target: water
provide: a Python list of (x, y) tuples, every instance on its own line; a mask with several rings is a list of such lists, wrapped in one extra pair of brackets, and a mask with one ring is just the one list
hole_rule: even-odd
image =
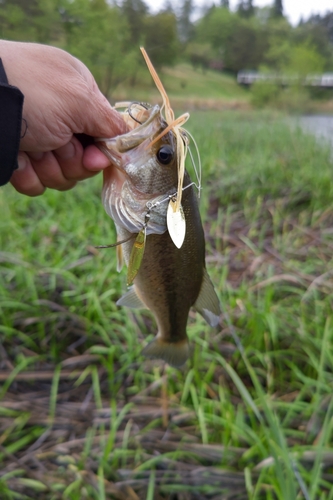
[(333, 149), (333, 116), (327, 115), (311, 115), (305, 116), (299, 118), (297, 122), (298, 124), (305, 132), (314, 134), (320, 141), (324, 141), (330, 143)]

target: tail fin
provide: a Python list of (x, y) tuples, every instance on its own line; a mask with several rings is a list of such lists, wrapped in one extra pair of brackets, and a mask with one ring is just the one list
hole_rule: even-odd
[(190, 353), (190, 347), (187, 338), (179, 341), (170, 343), (165, 341), (158, 337), (157, 337), (145, 347), (142, 352), (143, 355), (149, 358), (157, 358), (163, 360), (169, 364), (174, 367), (180, 367), (186, 362), (189, 357)]

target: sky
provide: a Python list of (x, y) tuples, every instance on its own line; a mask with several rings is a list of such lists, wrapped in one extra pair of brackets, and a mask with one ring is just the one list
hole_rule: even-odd
[[(325, 14), (327, 10), (333, 11), (333, 4), (332, 0), (283, 0), (283, 6), (285, 15), (293, 25), (297, 25), (302, 15), (305, 20), (312, 14)], [(145, 3), (149, 5), (152, 12), (158, 11), (164, 4), (166, 0), (145, 0)], [(254, 0), (252, 5), (260, 7), (271, 5), (274, 1), (266, 0)], [(210, 4), (214, 2), (211, 0), (195, 0), (195, 4), (199, 6), (205, 4)], [(230, 6), (232, 10), (237, 6), (239, 0), (229, 0)], [(172, 0), (173, 5), (177, 5), (177, 0)], [(215, 3), (218, 4), (220, 0), (216, 0)]]

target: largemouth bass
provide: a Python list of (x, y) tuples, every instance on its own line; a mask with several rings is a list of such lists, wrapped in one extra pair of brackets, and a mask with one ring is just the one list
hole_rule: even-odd
[[(134, 274), (133, 285), (117, 304), (123, 306), (148, 308), (153, 314), (157, 322), (158, 332), (154, 340), (143, 349), (143, 354), (149, 357), (162, 359), (173, 366), (181, 366), (189, 357), (190, 351), (186, 330), (188, 316), (191, 307), (198, 311), (213, 328), (219, 324), (220, 308), (219, 301), (205, 267), (205, 243), (195, 187), (187, 171), (185, 171), (181, 196), (181, 215), (185, 218), (186, 226), (185, 238), (180, 248), (176, 246), (169, 233), (167, 222), (168, 206), (177, 194), (179, 168), (175, 133), (165, 120), (158, 105), (152, 106), (135, 104), (127, 110), (126, 119), (128, 123), (132, 118), (137, 126), (125, 134), (111, 139), (100, 139), (97, 144), (110, 160), (112, 166), (105, 170), (102, 197), (105, 210), (115, 222), (118, 241), (125, 241), (118, 252), (118, 271), (124, 259), (127, 266), (138, 266)], [(133, 264), (133, 251), (140, 255), (140, 265)]]

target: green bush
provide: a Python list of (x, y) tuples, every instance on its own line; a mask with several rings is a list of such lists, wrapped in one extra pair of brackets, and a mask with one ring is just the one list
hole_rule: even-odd
[(274, 106), (287, 112), (301, 113), (308, 112), (312, 111), (313, 105), (308, 91), (306, 88), (298, 86), (291, 86), (281, 90), (281, 91), (273, 104)]
[(277, 84), (269, 82), (262, 81), (258, 81), (253, 84), (251, 88), (251, 101), (254, 106), (258, 108), (262, 108), (276, 100), (281, 90)]
[(305, 88), (299, 85), (294, 85), (287, 87), (281, 87), (280, 85), (273, 83), (261, 81), (254, 83), (251, 89), (251, 101), (254, 106), (258, 108), (268, 107), (294, 113), (303, 112), (308, 112), (312, 111), (313, 105), (309, 91)]

